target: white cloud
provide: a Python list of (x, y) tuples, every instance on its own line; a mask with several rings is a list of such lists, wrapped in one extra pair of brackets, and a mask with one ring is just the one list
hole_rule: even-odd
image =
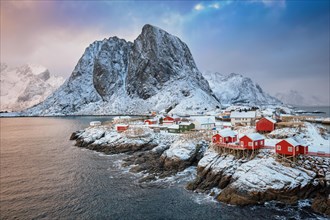
[(214, 3), (209, 5), (210, 8), (219, 9), (220, 8), (220, 4), (218, 3)]
[(194, 8), (196, 11), (200, 11), (204, 9), (205, 8), (203, 4), (200, 3), (196, 5), (195, 4)]
[(247, 2), (252, 3), (260, 3), (267, 7), (276, 7), (285, 8), (286, 6), (286, 0), (250, 0)]

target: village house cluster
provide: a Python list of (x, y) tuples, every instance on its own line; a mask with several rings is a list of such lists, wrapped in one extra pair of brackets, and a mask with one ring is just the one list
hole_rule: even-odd
[[(127, 116), (114, 118), (114, 126), (117, 132), (124, 132), (135, 127), (146, 127), (156, 133), (170, 133), (177, 134), (199, 132), (203, 132), (207, 131), (212, 134), (209, 138), (212, 147), (220, 152), (226, 150), (244, 151), (245, 152), (249, 151), (253, 152), (262, 149), (273, 149), (275, 154), (280, 158), (292, 158), (301, 155), (308, 154), (308, 147), (303, 140), (296, 138), (290, 138), (278, 140), (278, 143), (267, 146), (266, 141), (267, 134), (279, 128), (296, 126), (297, 127), (302, 126), (302, 122), (287, 114), (279, 114), (274, 110), (244, 109), (232, 109), (228, 108), (215, 115), (207, 115), (187, 116), (181, 117), (174, 115), (158, 115), (153, 112), (152, 117), (145, 119), (142, 124), (140, 117), (138, 123), (132, 123), (133, 119)], [(249, 131), (245, 133), (244, 128)]]

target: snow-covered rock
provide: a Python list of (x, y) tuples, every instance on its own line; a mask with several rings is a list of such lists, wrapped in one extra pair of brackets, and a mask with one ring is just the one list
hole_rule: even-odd
[(189, 49), (187, 45), (178, 38), (156, 27), (149, 25), (145, 25), (137, 39), (133, 43), (114, 37), (100, 41), (96, 41), (88, 47), (76, 66), (72, 74), (65, 84), (42, 103), (22, 113), (28, 115), (53, 115), (118, 114), (138, 114), (156, 111), (171, 110), (172, 113), (186, 113), (199, 111), (199, 109), (215, 109), (219, 104), (207, 82), (197, 68)]
[(9, 67), (6, 63), (1, 63), (1, 78), (0, 82), (1, 94), (1, 104), (0, 111), (20, 111), (38, 104), (43, 101), (53, 92), (61, 85), (63, 84), (64, 78), (53, 75), (44, 67), (37, 65), (28, 64), (18, 67)]
[(170, 159), (176, 159), (185, 161), (191, 159), (191, 158), (196, 151), (196, 143), (191, 142), (193, 141), (187, 141), (179, 140), (175, 142), (174, 142), (169, 149), (164, 152), (162, 156), (167, 158)]
[(222, 105), (237, 104), (260, 105), (277, 105), (282, 103), (277, 99), (264, 92), (260, 86), (254, 82), (249, 78), (239, 74), (233, 73), (227, 75), (216, 72), (204, 72), (203, 75), (208, 81), (211, 88), (216, 96), (220, 101)]
[[(274, 200), (291, 203), (303, 198), (309, 198), (315, 196), (318, 191), (322, 189), (326, 189), (326, 182), (320, 174), (320, 170), (325, 173), (324, 169), (330, 170), (326, 165), (330, 162), (328, 159), (324, 159), (320, 162), (311, 158), (299, 158), (296, 166), (286, 166), (275, 160), (273, 156), (267, 150), (260, 152), (258, 156), (253, 159), (237, 158), (230, 154), (218, 154), (210, 147), (198, 164), (198, 171), (196, 180), (188, 184), (187, 188), (191, 190), (204, 191), (209, 191), (215, 187), (222, 190), (217, 196), (217, 200), (227, 203), (238, 205), (257, 204), (267, 201)], [(304, 165), (304, 160), (314, 164), (313, 168), (308, 169)]]

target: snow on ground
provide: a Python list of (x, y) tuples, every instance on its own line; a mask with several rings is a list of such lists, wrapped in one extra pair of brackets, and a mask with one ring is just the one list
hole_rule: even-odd
[(244, 126), (246, 127), (241, 127), (236, 130), (238, 133), (238, 137), (240, 138), (247, 134), (255, 133), (256, 132), (255, 127), (256, 126)]
[(275, 147), (276, 144), (282, 140), (283, 139), (265, 139), (265, 146), (268, 146)]
[(199, 161), (198, 166), (201, 167), (205, 167), (213, 161), (218, 155), (218, 153), (213, 150), (209, 148), (205, 153), (202, 159)]
[(330, 140), (327, 140), (322, 137), (318, 131), (318, 129), (315, 125), (306, 122), (305, 124), (306, 128), (306, 132), (307, 138), (305, 138), (309, 147), (309, 152), (316, 152), (321, 151), (326, 153), (330, 153)]
[(179, 141), (174, 142), (169, 149), (164, 152), (162, 156), (164, 156), (168, 158), (177, 158), (184, 161), (189, 160), (196, 150), (196, 144), (191, 141), (177, 140)]
[(301, 188), (303, 187), (314, 178), (316, 174), (313, 172), (304, 172), (296, 168), (286, 167), (281, 164), (276, 162), (274, 158), (268, 157), (269, 158), (255, 159), (247, 162), (238, 167), (233, 176), (234, 181), (233, 185), (246, 190), (251, 191), (265, 191), (270, 188), (275, 189), (292, 189), (300, 186)]
[(284, 139), (288, 137), (292, 137), (293, 136), (299, 132), (298, 129), (299, 128), (279, 128), (281, 129), (277, 129), (268, 134), (269, 137), (279, 138), (283, 138)]

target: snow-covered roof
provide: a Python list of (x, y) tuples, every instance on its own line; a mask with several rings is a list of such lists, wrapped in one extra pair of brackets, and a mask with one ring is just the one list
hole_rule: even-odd
[(307, 145), (306, 141), (305, 141), (301, 138), (296, 136), (294, 137), (293, 137), (285, 139), (287, 142), (293, 146), (299, 146), (297, 145), (305, 146)]
[(117, 127), (128, 126), (128, 124), (116, 124), (115, 126)]
[(245, 112), (245, 111), (240, 112), (234, 111), (233, 113), (232, 111), (230, 117), (233, 118), (255, 118), (256, 114), (256, 112), (254, 111), (249, 111)]
[(220, 130), (219, 133), (222, 137), (233, 137), (237, 135), (238, 134), (234, 131), (229, 129), (223, 129), (225, 130)]
[(275, 120), (269, 117), (266, 117), (264, 118), (275, 124), (277, 122)]
[(155, 119), (147, 119), (144, 121), (158, 121), (158, 120), (154, 118)]
[(263, 135), (261, 135), (258, 133), (253, 133), (245, 135), (248, 137), (253, 141), (261, 140), (265, 139)]
[(177, 124), (166, 127), (169, 129), (179, 129), (179, 125), (175, 125)]
[(188, 126), (192, 124), (192, 122), (181, 122), (180, 125), (188, 125)]
[(300, 145), (295, 139), (291, 138), (284, 139), (287, 141), (287, 142), (293, 146), (297, 146)]
[(194, 116), (190, 118), (194, 121), (200, 122), (198, 123), (202, 124), (215, 124), (215, 116)]

